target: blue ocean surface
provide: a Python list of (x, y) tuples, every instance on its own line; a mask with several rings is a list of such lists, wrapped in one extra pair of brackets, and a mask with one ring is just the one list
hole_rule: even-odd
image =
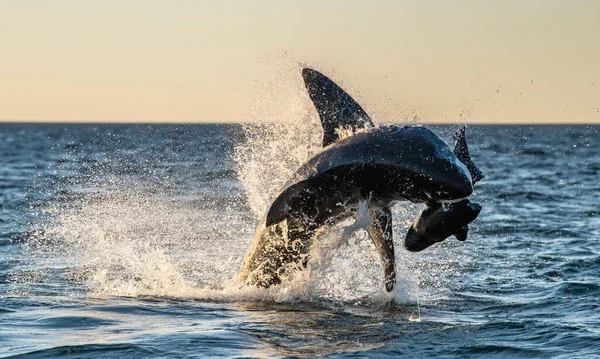
[[(394, 230), (399, 282), (393, 293), (386, 293), (375, 249), (362, 228), (341, 239), (342, 228), (331, 228), (320, 241), (319, 255), (298, 280), (270, 289), (244, 288), (236, 279), (260, 218), (292, 172), (319, 149), (319, 123), (298, 121), (292, 124), (214, 125), (0, 124), (0, 357), (47, 358), (236, 357), (276, 358), (280, 357), (600, 358), (600, 126), (579, 125), (535, 126), (468, 126), (467, 133), (472, 158), (487, 176), (476, 187), (472, 199), (484, 206), (465, 243), (452, 238), (418, 253), (409, 253), (401, 246), (405, 233), (422, 206), (403, 202), (394, 207)], [(455, 126), (428, 126), (449, 143)]]

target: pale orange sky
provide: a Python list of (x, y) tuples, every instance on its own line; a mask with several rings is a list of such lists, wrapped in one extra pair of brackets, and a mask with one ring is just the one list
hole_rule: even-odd
[(283, 0), (259, 1), (90, 1), (68, 0), (57, 1), (9, 0), (0, 3), (0, 121), (35, 120), (97, 122), (230, 122), (294, 120), (295, 113), (306, 111), (306, 100), (299, 73), (302, 64), (321, 70), (349, 91), (378, 122), (400, 122), (417, 116), (421, 122), (577, 122), (600, 123), (600, 0), (553, 1), (465, 1), (457, 0), (421, 1)]

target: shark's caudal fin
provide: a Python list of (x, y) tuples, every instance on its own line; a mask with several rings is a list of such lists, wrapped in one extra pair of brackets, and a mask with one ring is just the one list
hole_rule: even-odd
[(457, 158), (466, 166), (471, 175), (473, 184), (479, 181), (485, 177), (483, 173), (479, 169), (471, 159), (467, 145), (465, 131), (465, 126), (463, 126), (455, 131), (454, 135), (453, 135), (455, 143), (454, 146), (454, 153)]
[(339, 134), (339, 129), (349, 129), (353, 132), (361, 128), (372, 127), (373, 123), (371, 119), (355, 100), (329, 78), (317, 71), (309, 68), (303, 68), (302, 74), (308, 93), (319, 115), (323, 129), (323, 147), (330, 145), (340, 139)]

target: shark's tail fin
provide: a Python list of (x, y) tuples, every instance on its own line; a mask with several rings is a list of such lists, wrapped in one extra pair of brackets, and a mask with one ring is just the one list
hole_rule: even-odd
[(455, 142), (454, 147), (454, 153), (457, 158), (466, 166), (471, 175), (472, 179), (472, 183), (474, 184), (484, 178), (485, 176), (472, 160), (470, 156), (467, 144), (465, 132), (465, 125), (456, 130), (453, 137)]
[(373, 127), (373, 122), (367, 114), (356, 101), (341, 88), (326, 76), (315, 70), (308, 68), (303, 68), (302, 74), (308, 93), (319, 115), (323, 129), (323, 148), (341, 139), (338, 131), (348, 129), (354, 132), (359, 128)]

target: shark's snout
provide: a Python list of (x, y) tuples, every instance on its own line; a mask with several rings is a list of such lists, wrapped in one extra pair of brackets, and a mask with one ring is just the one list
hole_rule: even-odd
[(473, 185), (470, 177), (463, 173), (458, 173), (456, 177), (451, 182), (449, 186), (449, 194), (453, 199), (464, 198), (470, 196), (473, 192)]
[(473, 185), (470, 176), (463, 172), (457, 172), (443, 178), (439, 184), (439, 190), (436, 191), (434, 201), (444, 203), (450, 203), (459, 201), (468, 197), (473, 193)]

